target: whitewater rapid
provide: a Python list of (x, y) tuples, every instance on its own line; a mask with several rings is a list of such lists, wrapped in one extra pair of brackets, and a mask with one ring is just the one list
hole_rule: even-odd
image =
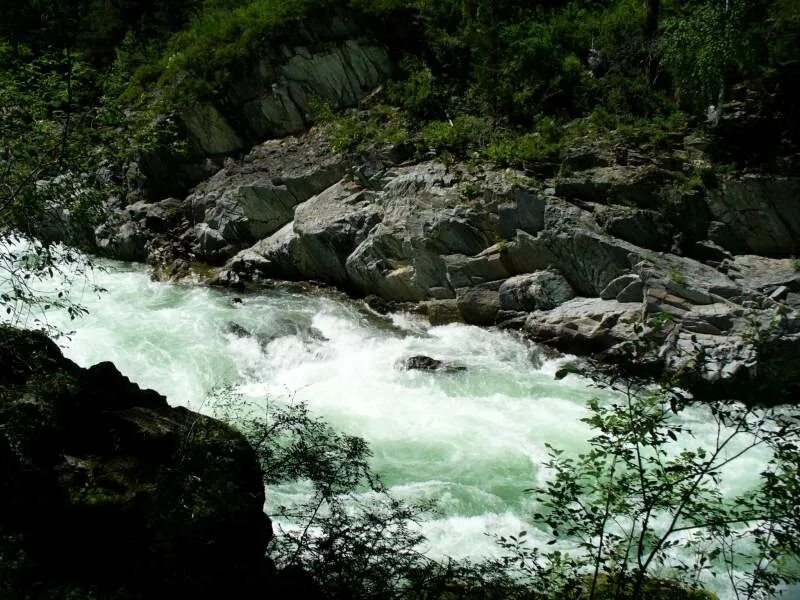
[[(373, 452), (373, 466), (394, 495), (411, 501), (435, 500), (441, 515), (422, 523), (432, 556), (480, 557), (496, 549), (487, 532), (516, 532), (530, 527), (524, 522), (533, 499), (522, 491), (541, 482), (541, 464), (546, 455), (544, 442), (573, 451), (583, 449), (590, 430), (580, 419), (586, 414), (585, 403), (599, 392), (579, 378), (553, 379), (559, 361), (544, 359), (539, 349), (515, 334), (462, 325), (431, 327), (419, 318), (399, 314), (386, 321), (373, 316), (359, 304), (335, 295), (311, 294), (278, 289), (251, 296), (196, 286), (151, 282), (146, 267), (121, 263), (106, 263), (106, 271), (94, 273), (95, 283), (109, 290), (99, 296), (82, 287), (73, 298), (89, 308), (88, 315), (74, 322), (58, 311), (49, 315), (50, 324), (70, 333), (58, 340), (66, 355), (84, 367), (108, 359), (135, 382), (165, 394), (171, 404), (211, 413), (208, 395), (221, 387), (233, 386), (248, 398), (283, 402), (302, 401), (337, 429), (366, 438)], [(406, 357), (422, 354), (466, 366), (463, 373), (431, 373), (398, 368)], [(302, 489), (278, 486), (269, 490), (267, 507), (301, 500)], [(232, 330), (234, 324), (253, 334), (246, 337)]]
[[(382, 320), (362, 305), (339, 295), (277, 287), (252, 296), (193, 285), (180, 285), (152, 282), (145, 266), (108, 262), (94, 274), (95, 283), (109, 291), (98, 296), (83, 281), (75, 281), (72, 298), (86, 306), (89, 315), (71, 322), (62, 311), (48, 314), (50, 324), (69, 333), (58, 340), (66, 355), (84, 367), (108, 359), (136, 383), (166, 395), (170, 403), (214, 415), (214, 391), (230, 386), (250, 401), (303, 402), (337, 429), (365, 438), (373, 451), (373, 466), (393, 495), (411, 502), (433, 501), (439, 510), (421, 522), (428, 554), (434, 557), (481, 558), (499, 552), (492, 535), (514, 534), (525, 528), (534, 543), (545, 544), (550, 535), (530, 525), (534, 499), (523, 491), (542, 483), (545, 442), (574, 455), (585, 449), (592, 431), (580, 419), (587, 415), (586, 401), (606, 393), (575, 375), (557, 381), (554, 376), (563, 359), (552, 358), (517, 334), (457, 324), (433, 327), (418, 317), (400, 314)], [(739, 461), (722, 483), (722, 492), (738, 492), (752, 484), (765, 459), (756, 453)], [(398, 368), (405, 358), (419, 353), (467, 367), (460, 373), (431, 373)], [(269, 487), (266, 510), (303, 501), (307, 490), (302, 484)], [(713, 434), (702, 410), (691, 410), (680, 416), (700, 440)]]

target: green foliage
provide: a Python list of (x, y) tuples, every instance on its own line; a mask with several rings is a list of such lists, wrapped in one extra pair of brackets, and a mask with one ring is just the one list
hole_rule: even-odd
[[(103, 137), (93, 123), (98, 113), (82, 109), (92, 95), (94, 74), (90, 67), (67, 49), (50, 51), (37, 55), (25, 46), (12, 47), (0, 40), (0, 166), (0, 308), (11, 322), (40, 328), (46, 325), (45, 311), (51, 308), (64, 308), (74, 317), (84, 309), (70, 301), (67, 291), (69, 281), (86, 273), (91, 262), (75, 248), (86, 248), (91, 244), (93, 227), (98, 221), (101, 202), (111, 190), (108, 174), (102, 171), (103, 161), (91, 148)], [(62, 284), (50, 292), (43, 281), (54, 277)]]
[(664, 63), (676, 82), (681, 99), (696, 110), (704, 110), (709, 104), (716, 104), (723, 99), (723, 91), (732, 71), (747, 71), (749, 61), (754, 60), (755, 49), (754, 32), (746, 26), (750, 23), (746, 18), (746, 3), (739, 0), (724, 2), (711, 0), (703, 2), (694, 2), (689, 13), (682, 13), (666, 20), (664, 24), (664, 32), (659, 45), (660, 54)]
[(401, 70), (407, 76), (395, 82), (390, 82), (388, 86), (388, 96), (391, 101), (409, 111), (412, 115), (421, 116), (426, 116), (433, 100), (435, 89), (435, 80), (431, 69), (425, 66), (417, 59), (408, 57), (400, 63)]
[(445, 151), (463, 154), (470, 148), (481, 148), (489, 138), (491, 131), (491, 126), (488, 119), (469, 115), (461, 115), (450, 121), (431, 121), (422, 128), (421, 135), (424, 147), (438, 152)]
[(325, 10), (330, 1), (322, 0), (206, 0), (190, 20), (185, 28), (171, 35), (155, 61), (149, 60), (138, 66), (133, 75), (133, 85), (127, 92), (129, 97), (155, 86), (162, 88), (172, 95), (175, 102), (182, 103), (214, 94), (218, 86), (227, 82), (232, 74), (243, 67), (277, 37), (288, 30), (289, 26), (316, 10)]
[(401, 144), (409, 140), (411, 126), (405, 113), (393, 107), (385, 105), (377, 105), (366, 111), (349, 111), (334, 119), (328, 124), (332, 134), (332, 149), (337, 152), (356, 152), (363, 151), (368, 147), (389, 144), (394, 145)]
[(262, 406), (245, 403), (240, 395), (223, 389), (214, 399), (216, 415), (232, 423), (242, 431), (255, 449), (261, 463), (266, 486), (289, 482), (309, 482), (312, 488), (307, 501), (294, 507), (273, 506), (268, 509), (278, 532), (270, 547), (270, 555), (279, 568), (297, 567), (311, 575), (319, 585), (325, 597), (369, 599), (426, 597), (453, 574), (453, 566), (432, 561), (419, 552), (418, 547), (424, 538), (415, 525), (422, 507), (411, 507), (391, 497), (369, 466), (371, 452), (363, 439), (338, 432), (311, 414), (307, 406), (301, 403), (284, 406), (268, 402)]
[[(693, 447), (691, 426), (680, 416), (688, 400), (679, 390), (670, 387), (656, 388), (649, 382), (611, 379), (595, 381), (616, 391), (620, 400), (609, 403), (589, 402), (590, 416), (585, 419), (596, 432), (587, 452), (571, 457), (551, 446), (546, 466), (553, 474), (535, 493), (541, 509), (533, 518), (551, 531), (553, 542), (574, 539), (581, 551), (566, 556), (563, 551), (541, 552), (522, 540), (499, 540), (510, 553), (508, 564), (517, 564), (522, 574), (543, 576), (547, 595), (574, 597), (577, 589), (592, 597), (639, 598), (651, 595), (654, 571), (692, 589), (702, 585), (703, 575), (723, 575), (731, 580), (739, 597), (762, 598), (773, 594), (779, 582), (797, 580), (786, 562), (798, 558), (798, 490), (800, 486), (797, 457), (800, 440), (800, 413), (796, 410), (761, 410), (723, 402), (710, 405), (709, 411), (716, 442), (709, 447)], [(726, 470), (758, 448), (768, 448), (772, 456), (762, 472), (760, 485), (751, 490), (741, 490), (735, 498), (723, 498), (720, 488)]]
[(498, 137), (485, 149), (485, 155), (500, 166), (507, 166), (524, 168), (535, 162), (552, 161), (560, 158), (564, 133), (561, 127), (552, 118), (543, 118), (537, 123), (533, 132), (521, 135), (506, 134)]
[(677, 265), (672, 265), (674, 266), (670, 266), (668, 274), (670, 280), (677, 284), (682, 285), (686, 283), (686, 277), (681, 267)]

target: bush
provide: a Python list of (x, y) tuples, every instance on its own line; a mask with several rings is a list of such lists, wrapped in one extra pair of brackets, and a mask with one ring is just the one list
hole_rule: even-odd
[(425, 148), (439, 152), (446, 151), (463, 155), (467, 150), (483, 147), (490, 135), (491, 127), (489, 119), (469, 115), (457, 116), (453, 121), (431, 121), (422, 128), (421, 137)]
[(373, 146), (402, 144), (409, 140), (411, 127), (406, 114), (397, 108), (385, 105), (377, 105), (366, 111), (351, 110), (332, 118), (328, 124), (332, 135), (332, 149), (336, 152), (362, 152)]
[(564, 133), (563, 129), (553, 118), (543, 118), (536, 125), (535, 130), (531, 133), (519, 135), (507, 134), (496, 139), (484, 150), (486, 156), (500, 166), (506, 166), (518, 168), (527, 168), (531, 163), (555, 161), (560, 158)]

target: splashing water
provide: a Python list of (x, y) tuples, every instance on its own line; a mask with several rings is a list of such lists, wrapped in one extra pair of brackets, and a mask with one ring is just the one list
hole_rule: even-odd
[[(95, 273), (96, 284), (110, 290), (100, 298), (90, 293), (74, 298), (88, 307), (89, 315), (73, 322), (61, 313), (50, 314), (51, 324), (73, 333), (60, 341), (66, 355), (84, 367), (108, 359), (135, 382), (165, 394), (171, 403), (210, 413), (206, 400), (217, 387), (234, 384), (245, 396), (287, 402), (300, 399), (337, 429), (366, 438), (374, 454), (373, 465), (394, 496), (414, 502), (436, 500), (441, 513), (422, 523), (430, 556), (473, 557), (493, 555), (497, 549), (487, 532), (505, 534), (527, 529), (533, 542), (547, 542), (547, 533), (531, 527), (526, 518), (533, 510), (533, 498), (521, 491), (542, 482), (545, 442), (574, 454), (584, 449), (591, 431), (580, 419), (587, 414), (585, 402), (601, 393), (579, 377), (554, 380), (558, 360), (542, 358), (538, 348), (515, 334), (462, 325), (432, 327), (415, 318), (396, 314), (390, 322), (373, 317), (356, 303), (333, 295), (303, 293), (278, 289), (239, 299), (229, 292), (200, 287), (150, 282), (146, 267), (108, 262), (106, 271)], [(406, 357), (421, 354), (467, 367), (463, 372), (449, 374), (406, 370), (397, 367)], [(731, 492), (751, 486), (764, 458), (755, 454), (741, 462), (724, 482)], [(267, 505), (287, 505), (304, 500), (302, 485), (270, 487)], [(702, 439), (705, 416), (699, 409), (682, 415)]]

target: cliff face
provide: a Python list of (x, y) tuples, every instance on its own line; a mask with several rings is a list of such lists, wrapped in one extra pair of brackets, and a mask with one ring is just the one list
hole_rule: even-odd
[(356, 106), (362, 97), (382, 83), (393, 71), (387, 50), (351, 21), (335, 17), (323, 22), (300, 25), (291, 43), (270, 45), (255, 59), (248, 64), (239, 66), (241, 73), (219, 89), (212, 99), (199, 101), (184, 107), (177, 116), (180, 128), (188, 143), (189, 155), (180, 158), (164, 151), (142, 157), (138, 166), (143, 186), (141, 192), (151, 198), (180, 194), (217, 170), (226, 156), (239, 154), (265, 139), (281, 137), (305, 131), (316, 119), (316, 113), (323, 104), (335, 109)]
[(0, 575), (1, 598), (238, 598), (261, 597), (271, 574), (263, 552), (272, 530), (263, 512), (264, 492), (258, 460), (244, 438), (226, 425), (183, 408), (169, 408), (164, 397), (151, 390), (142, 390), (119, 373), (110, 362), (83, 369), (63, 357), (55, 344), (40, 334), (4, 328), (0, 330)]

